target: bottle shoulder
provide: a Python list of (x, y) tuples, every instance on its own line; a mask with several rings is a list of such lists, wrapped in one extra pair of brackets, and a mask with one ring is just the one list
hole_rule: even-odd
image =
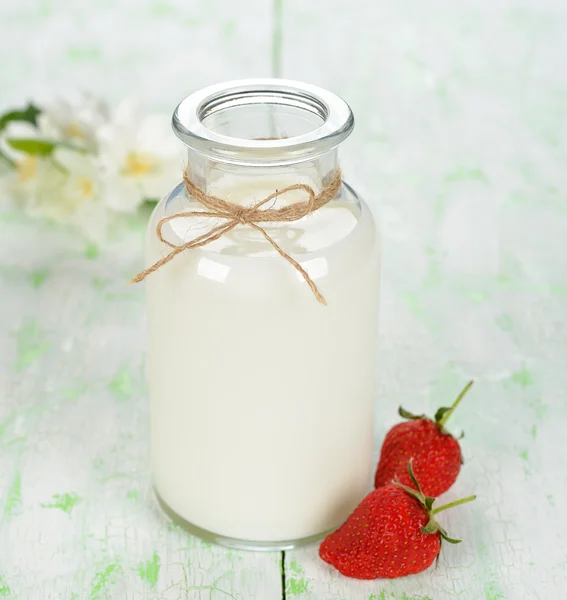
[[(375, 243), (376, 231), (373, 217), (367, 205), (347, 183), (343, 182), (339, 194), (331, 201), (319, 209), (296, 221), (260, 223), (261, 227), (276, 244), (300, 261), (331, 253), (339, 248), (366, 247), (368, 251)], [(171, 219), (163, 228), (163, 235), (169, 243), (177, 245), (187, 242), (222, 224), (228, 220), (197, 214), (203, 211), (203, 206), (187, 195), (184, 185), (180, 183), (156, 207), (148, 225), (148, 243), (155, 237), (155, 231), (160, 219), (180, 214), (178, 218)], [(262, 232), (244, 224), (240, 225), (199, 249), (203, 252), (219, 257), (238, 257), (261, 258), (278, 257), (278, 253)], [(251, 205), (263, 199), (281, 183), (262, 182), (256, 189), (248, 185), (246, 189), (221, 190), (215, 194), (236, 204)], [(303, 201), (302, 191), (294, 191), (278, 198), (279, 206)]]

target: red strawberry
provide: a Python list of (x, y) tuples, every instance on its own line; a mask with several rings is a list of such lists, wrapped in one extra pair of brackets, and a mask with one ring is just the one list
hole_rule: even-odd
[(409, 463), (408, 474), (416, 490), (396, 482), (376, 489), (367, 496), (339, 529), (325, 538), (319, 549), (320, 557), (344, 575), (360, 579), (393, 578), (418, 573), (428, 568), (439, 555), (442, 539), (454, 544), (461, 541), (450, 539), (434, 517), (438, 512), (475, 499), (474, 495), (434, 509), (433, 504), (435, 499), (424, 495), (419, 486)]
[(384, 440), (375, 477), (375, 488), (391, 483), (397, 477), (404, 485), (411, 485), (411, 481), (406, 469), (409, 460), (413, 459), (413, 468), (425, 495), (436, 497), (448, 490), (456, 480), (462, 463), (462, 456), (459, 442), (444, 429), (445, 424), (473, 383), (471, 380), (461, 392), (451, 407), (438, 409), (434, 421), (424, 415), (416, 416), (399, 407), (399, 415), (409, 420), (394, 426), (387, 434)]

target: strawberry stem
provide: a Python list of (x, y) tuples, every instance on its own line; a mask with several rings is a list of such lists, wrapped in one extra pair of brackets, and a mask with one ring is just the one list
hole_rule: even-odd
[[(450, 538), (445, 531), (436, 520), (434, 516), (438, 513), (445, 510), (474, 500), (476, 496), (471, 496), (457, 500), (437, 508), (433, 508), (435, 498), (424, 495), (416, 478), (412, 468), (413, 457), (408, 463), (407, 469), (410, 479), (417, 489), (413, 489), (402, 484), (396, 478), (392, 483), (402, 489), (408, 494), (417, 500), (427, 512), (429, 519), (426, 525), (420, 528), (424, 534), (439, 534), (442, 539), (450, 543), (455, 544), (460, 543), (461, 540)], [(468, 388), (472, 383), (470, 381)]]
[(474, 382), (470, 380), (460, 393), (457, 398), (449, 409), (442, 409), (437, 413), (441, 412), (441, 415), (436, 419), (437, 425), (442, 429), (446, 423), (470, 388), (471, 388)]
[(435, 515), (447, 509), (452, 508), (459, 505), (470, 502), (476, 499), (476, 495), (471, 495), (473, 496), (466, 497), (452, 502), (441, 506), (436, 508), (432, 508), (431, 515)]

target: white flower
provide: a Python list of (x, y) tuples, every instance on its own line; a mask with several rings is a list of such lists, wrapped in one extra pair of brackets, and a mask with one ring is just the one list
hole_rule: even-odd
[(2, 150), (13, 164), (11, 169), (5, 172), (0, 178), (0, 185), (3, 193), (32, 216), (75, 225), (92, 240), (102, 238), (106, 229), (107, 209), (101, 198), (101, 187), (98, 167), (95, 156), (84, 151), (80, 152), (62, 146), (57, 147), (47, 156), (29, 154), (14, 149), (6, 140), (34, 140), (39, 143), (46, 139), (43, 131), (26, 122), (13, 122), (7, 126), (2, 144)]
[(11, 169), (2, 175), (2, 187), (4, 192), (18, 205), (28, 209), (37, 203), (41, 203), (43, 198), (51, 194), (60, 185), (64, 178), (62, 173), (50, 159), (42, 156), (29, 154), (15, 149), (9, 144), (7, 140), (37, 140), (39, 131), (31, 123), (23, 122), (10, 122), (4, 131), (0, 143), (0, 148), (5, 156), (11, 161)]
[(74, 224), (88, 237), (92, 239), (102, 239), (106, 232), (108, 221), (108, 210), (102, 199), (102, 188), (100, 180), (100, 174), (95, 157), (87, 153), (81, 153), (61, 147), (56, 149), (52, 159), (66, 171), (65, 181), (62, 187), (58, 205), (53, 217), (60, 221)]
[(159, 199), (179, 180), (183, 164), (182, 147), (172, 133), (168, 117), (158, 115), (142, 116), (139, 105), (131, 101), (124, 101), (116, 110), (109, 123), (100, 127), (97, 134), (100, 162), (104, 187), (104, 198), (109, 207), (118, 212), (133, 213), (145, 199)]
[(4, 172), (0, 181), (3, 195), (7, 196), (13, 203), (31, 213), (35, 212), (34, 207), (55, 202), (65, 178), (61, 170), (49, 159), (31, 155), (25, 155), (17, 160), (15, 168)]
[[(0, 137), (0, 149), (7, 158), (8, 167), (0, 172), (0, 186), (5, 194), (32, 215), (75, 225), (91, 238), (100, 238), (104, 236), (113, 211), (121, 213), (134, 213), (144, 200), (162, 197), (179, 179), (183, 165), (182, 148), (171, 132), (168, 118), (156, 115), (143, 117), (138, 106), (130, 102), (123, 102), (109, 119), (105, 106), (90, 96), (81, 96), (77, 101), (61, 100), (48, 105), (38, 119), (38, 127), (26, 122), (10, 122)], [(14, 139), (19, 142), (14, 149)]]
[(65, 141), (86, 149), (92, 152), (96, 152), (97, 148), (96, 136), (98, 128), (107, 122), (109, 118), (109, 110), (107, 105), (101, 100), (89, 94), (79, 93), (64, 99), (59, 98), (45, 104), (38, 119), (38, 124), (43, 136), (54, 141)]

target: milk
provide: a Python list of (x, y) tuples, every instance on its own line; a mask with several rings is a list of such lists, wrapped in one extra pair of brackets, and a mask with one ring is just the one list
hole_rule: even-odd
[[(328, 307), (318, 303), (299, 273), (275, 252), (259, 233), (243, 225), (203, 248), (187, 250), (147, 278), (149, 339), (148, 361), (153, 472), (157, 494), (172, 511), (192, 525), (224, 538), (271, 543), (302, 540), (338, 527), (369, 490), (372, 472), (373, 404), (379, 263), (373, 222), (366, 206), (355, 203), (351, 190), (344, 187), (338, 199), (295, 223), (267, 223), (265, 228), (278, 244), (305, 268), (325, 297)], [(262, 179), (239, 182), (224, 178), (209, 191), (236, 203), (251, 204), (291, 183), (284, 179)], [(147, 245), (147, 264), (152, 264), (170, 250), (156, 239), (155, 227), (160, 218), (191, 206), (179, 193), (158, 206), (150, 224)], [(187, 218), (174, 220), (163, 231), (171, 242), (187, 241), (218, 224), (215, 219)], [(275, 205), (306, 200), (299, 191), (278, 199)]]

